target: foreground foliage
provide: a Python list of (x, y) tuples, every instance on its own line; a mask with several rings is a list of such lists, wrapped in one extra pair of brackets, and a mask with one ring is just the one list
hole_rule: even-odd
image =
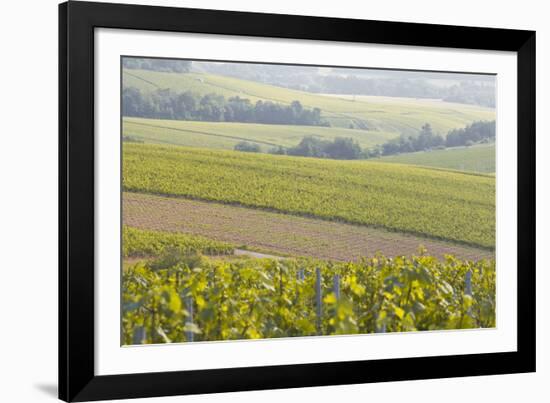
[(363, 224), (490, 248), (494, 248), (495, 234), (495, 177), (465, 174), (416, 167), (366, 161), (338, 161), (307, 158), (196, 149), (182, 147), (127, 143), (123, 149), (123, 188), (129, 191), (188, 197), (274, 210), (281, 212)]
[[(163, 264), (166, 259), (148, 264), (139, 263), (126, 269), (123, 274), (123, 293), (122, 308), (123, 344), (158, 343), (286, 337), (301, 336), (495, 327), (495, 261), (465, 262), (449, 257), (442, 262), (431, 256), (391, 259), (379, 256), (356, 263), (336, 264), (314, 261), (254, 259), (232, 262), (208, 260), (198, 255), (188, 255), (174, 264)], [(316, 296), (317, 270), (320, 274), (321, 296)], [(333, 285), (337, 274), (339, 282), (338, 292)], [(320, 307), (315, 303), (319, 297), (322, 301)]]

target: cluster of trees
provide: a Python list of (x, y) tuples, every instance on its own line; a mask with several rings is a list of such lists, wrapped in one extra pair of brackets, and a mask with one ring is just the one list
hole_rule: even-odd
[(299, 101), (294, 101), (289, 105), (285, 105), (268, 101), (259, 101), (252, 103), (249, 99), (241, 98), (237, 96), (226, 99), (223, 95), (215, 94), (207, 94), (203, 96), (188, 91), (180, 93), (162, 89), (151, 92), (141, 92), (138, 88), (128, 87), (123, 89), (123, 116), (183, 120), (240, 122), (274, 124), (329, 126), (329, 123), (321, 118), (321, 110), (317, 108), (310, 109), (304, 108)]
[[(305, 136), (297, 146), (288, 148), (280, 146), (272, 148), (269, 152), (273, 154), (334, 159), (349, 160), (362, 158), (363, 152), (360, 146), (354, 139), (339, 137), (331, 141), (318, 138), (311, 136)], [(235, 145), (234, 149), (237, 151), (252, 152), (260, 152), (261, 150), (258, 144), (243, 141)]]
[(469, 146), (478, 143), (489, 142), (494, 141), (496, 133), (495, 121), (478, 121), (460, 129), (454, 129), (448, 132), (445, 139), (439, 134), (434, 133), (430, 124), (423, 125), (418, 136), (408, 136), (402, 135), (370, 150), (365, 150), (364, 154), (366, 158), (378, 157), (384, 155), (390, 155), (436, 149), (445, 149), (446, 147)]
[(286, 154), (296, 156), (337, 159), (347, 160), (358, 159), (362, 157), (362, 150), (357, 141), (351, 138), (338, 137), (331, 141), (309, 136), (303, 138), (297, 146), (286, 149)]
[(256, 143), (252, 143), (245, 141), (241, 141), (234, 146), (234, 150), (236, 151), (247, 152), (261, 152), (261, 150), (260, 146)]
[[(468, 146), (478, 143), (494, 142), (496, 132), (495, 121), (477, 121), (463, 128), (449, 131), (446, 138), (434, 132), (430, 124), (424, 124), (417, 136), (407, 136), (403, 135), (371, 149), (362, 149), (355, 139), (339, 137), (331, 141), (311, 136), (303, 137), (297, 146), (286, 148), (281, 146), (270, 148), (269, 153), (273, 154), (336, 159), (348, 160), (373, 158), (382, 156), (398, 154), (460, 146)], [(251, 152), (262, 152), (261, 148), (258, 144), (245, 141), (241, 141), (233, 148), (238, 151)]]
[(489, 142), (495, 141), (496, 133), (496, 121), (477, 121), (479, 122), (474, 122), (464, 128), (450, 130), (446, 138), (446, 146), (449, 147), (469, 145), (476, 143)]
[(495, 107), (495, 90), (494, 86), (488, 85), (480, 85), (470, 82), (461, 82), (460, 84), (452, 86), (446, 89), (443, 97), (443, 101), (478, 105), (490, 107)]
[(418, 135), (416, 136), (411, 136), (401, 135), (400, 137), (393, 139), (370, 151), (369, 157), (371, 156), (386, 155), (391, 155), (401, 153), (406, 153), (427, 150), (427, 149), (444, 148), (445, 143), (445, 139), (439, 134), (434, 133), (430, 124), (426, 123), (422, 127)]
[(170, 72), (182, 73), (186, 73), (190, 71), (192, 62), (185, 60), (164, 59), (148, 58), (144, 58), (124, 57), (122, 60), (122, 64), (124, 68), (146, 70)]

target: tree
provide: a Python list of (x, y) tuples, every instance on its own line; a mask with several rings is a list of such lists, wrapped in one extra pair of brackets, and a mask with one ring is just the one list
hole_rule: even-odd
[(358, 143), (354, 139), (350, 138), (342, 138), (338, 137), (340, 138), (335, 138), (333, 142), (326, 145), (324, 149), (325, 153), (331, 158), (338, 159), (356, 159), (360, 158), (361, 154), (361, 148)]
[(300, 142), (297, 146), (292, 148), (288, 149), (288, 154), (291, 155), (310, 157), (315, 157), (322, 158), (326, 157), (324, 150), (325, 145), (323, 140), (318, 139), (311, 136), (305, 136)]
[(425, 123), (421, 128), (420, 132), (415, 142), (415, 151), (419, 151), (428, 149), (430, 147), (433, 134), (431, 126), (429, 123)]

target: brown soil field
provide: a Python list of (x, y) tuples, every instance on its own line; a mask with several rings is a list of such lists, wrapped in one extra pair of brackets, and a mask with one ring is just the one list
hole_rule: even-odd
[(307, 256), (317, 258), (343, 261), (356, 260), (362, 257), (369, 257), (379, 252), (387, 256), (410, 255), (417, 254), (420, 245), (427, 249), (429, 254), (441, 258), (448, 253), (461, 259), (476, 260), (495, 257), (492, 251), (373, 228), (362, 226), (303, 217), (216, 203), (135, 193), (123, 192), (123, 223), (128, 226), (144, 229), (186, 233), (204, 236), (212, 239), (245, 246), (250, 249), (276, 255)]

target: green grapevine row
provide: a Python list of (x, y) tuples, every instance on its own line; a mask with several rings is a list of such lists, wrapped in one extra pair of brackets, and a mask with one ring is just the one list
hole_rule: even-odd
[(122, 252), (124, 257), (144, 257), (170, 255), (167, 251), (177, 251), (181, 254), (186, 254), (196, 252), (208, 255), (225, 255), (234, 253), (234, 246), (229, 243), (211, 240), (197, 235), (188, 235), (180, 233), (174, 233), (159, 231), (144, 230), (127, 226), (123, 226), (122, 231)]
[[(354, 263), (336, 264), (303, 260), (286, 260), (254, 259), (231, 261), (212, 260), (196, 255), (189, 255), (174, 263), (138, 263), (125, 269), (123, 275), (123, 344), (156, 343), (267, 338), (301, 336), (472, 328), (495, 327), (495, 261), (459, 261), (450, 256), (444, 261), (422, 255), (409, 258), (397, 257), (392, 259), (380, 256)], [(316, 299), (317, 270), (320, 274), (321, 295)], [(336, 275), (339, 285), (337, 292), (333, 289)], [(315, 302), (319, 299), (323, 302), (319, 305)]]

